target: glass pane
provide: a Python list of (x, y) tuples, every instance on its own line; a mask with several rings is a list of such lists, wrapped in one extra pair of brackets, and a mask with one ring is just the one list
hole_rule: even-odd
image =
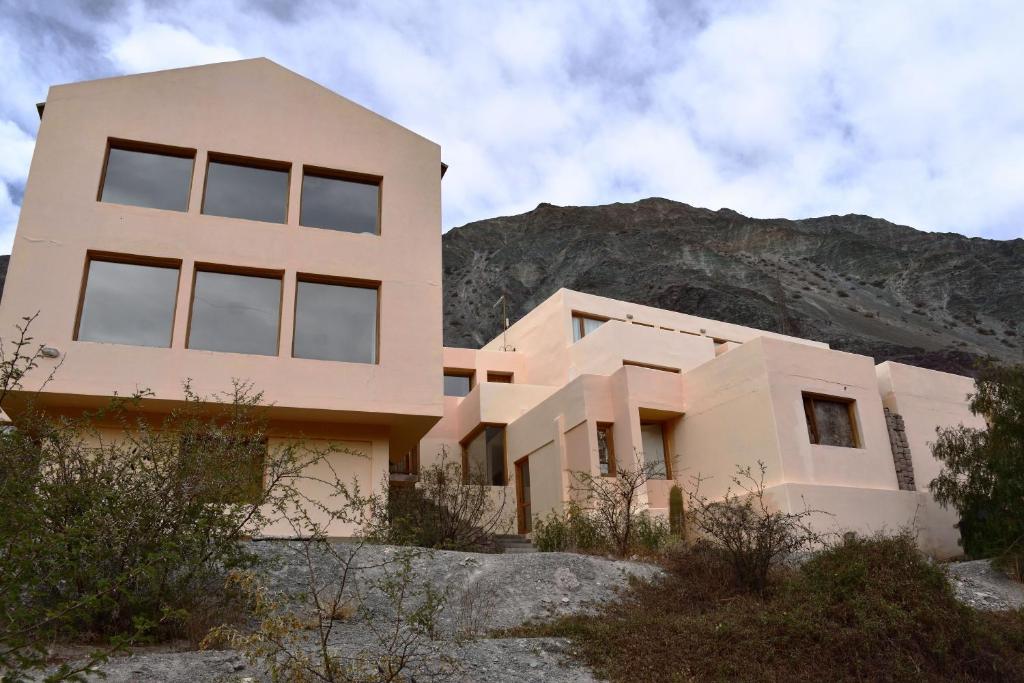
[(294, 357), (349, 362), (376, 363), (377, 310), (377, 290), (372, 288), (305, 282), (299, 281), (297, 294), (293, 353)]
[(574, 343), (579, 341), (582, 337), (581, 330), (581, 316), (572, 315), (572, 321), (573, 339)]
[(334, 178), (321, 177), (304, 174), (301, 201), (300, 224), (304, 226), (315, 227), (358, 233), (378, 233), (379, 186), (376, 184), (350, 181)]
[(593, 332), (597, 330), (605, 321), (591, 318), (583, 318), (583, 324), (584, 328), (583, 332), (584, 336)]
[(471, 378), (465, 375), (456, 375), (444, 374), (444, 396), (464, 397), (470, 392)]
[(651, 465), (651, 478), (667, 478), (666, 460), (664, 448), (663, 425), (659, 423), (641, 425), (641, 433), (645, 464)]
[(487, 427), (485, 431), (488, 466), (488, 481), (492, 486), (505, 486), (505, 454), (504, 427)]
[(597, 435), (599, 459), (600, 474), (606, 476), (610, 474), (611, 451), (610, 442), (611, 437), (609, 428), (604, 427), (597, 429)]
[(106, 342), (161, 347), (170, 347), (179, 270), (175, 268), (95, 261), (90, 263), (77, 340)]
[(477, 483), (485, 483), (489, 481), (487, 469), (486, 432), (482, 431), (469, 442), (465, 445), (466, 457), (466, 465), (467, 471), (463, 476), (467, 481)]
[(814, 412), (820, 444), (847, 447), (855, 447), (853, 428), (850, 417), (850, 409), (848, 404), (843, 402), (813, 399)]
[(101, 197), (102, 201), (123, 204), (168, 210), (187, 211), (194, 158), (111, 148), (108, 157)]
[(197, 271), (196, 276), (188, 344), (188, 348), (265, 355), (277, 355), (281, 291), (281, 279), (201, 271)]
[(205, 214), (281, 223), (286, 222), (289, 172), (285, 171), (251, 167), (222, 162), (211, 161), (208, 166), (203, 210)]

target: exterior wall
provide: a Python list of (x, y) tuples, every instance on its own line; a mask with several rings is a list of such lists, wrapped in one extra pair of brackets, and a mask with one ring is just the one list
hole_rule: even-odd
[[(158, 402), (181, 398), (181, 382), (190, 376), (198, 393), (209, 394), (230, 388), (232, 378), (247, 379), (266, 394), (279, 416), (301, 420), (380, 424), (390, 428), (395, 452), (405, 451), (443, 414), (441, 393), (440, 154), (438, 146), (267, 60), (260, 59), (51, 87), (34, 154), (0, 312), (0, 330), (7, 335), (21, 316), (40, 310), (33, 337), (62, 351), (63, 366), (44, 394), (51, 403), (74, 404), (148, 386)], [(171, 349), (74, 341), (77, 308), (89, 251), (181, 260), (180, 282)], [(259, 356), (185, 349), (191, 286), (196, 262), (284, 272), (279, 355)], [(296, 273), (379, 281), (379, 363), (361, 364), (291, 358)], [(187, 212), (158, 210), (96, 201), (108, 141), (109, 137), (196, 149), (191, 198)], [(200, 214), (207, 156), (215, 152), (291, 163), (288, 223), (277, 224)], [(303, 164), (382, 176), (380, 235), (300, 227), (298, 213)]]

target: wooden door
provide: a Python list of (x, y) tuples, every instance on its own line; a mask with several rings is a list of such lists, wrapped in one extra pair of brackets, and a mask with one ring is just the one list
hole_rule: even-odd
[(523, 534), (529, 533), (532, 529), (532, 518), (530, 508), (530, 482), (529, 461), (527, 457), (515, 462), (516, 493), (518, 533)]

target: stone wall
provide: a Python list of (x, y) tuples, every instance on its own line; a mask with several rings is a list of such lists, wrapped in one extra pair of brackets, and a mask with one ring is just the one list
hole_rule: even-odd
[(900, 490), (912, 491), (916, 490), (911, 453), (905, 430), (904, 420), (901, 415), (893, 413), (886, 407), (884, 411), (894, 463)]

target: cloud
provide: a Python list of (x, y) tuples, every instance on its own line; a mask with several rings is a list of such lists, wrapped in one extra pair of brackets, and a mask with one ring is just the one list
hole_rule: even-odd
[[(1016, 32), (1024, 22), (1024, 5), (1013, 2), (808, 3), (796, 0), (673, 3), (667, 0), (551, 3), (536, 1), (505, 3), (290, 0), (180, 0), (176, 3), (115, 0), (105, 5), (63, 3), (11, 4), (0, 32), (0, 59), (10, 65), (10, 87), (0, 94), (0, 123), (34, 134), (29, 108), (49, 83), (264, 55), (440, 143), (450, 170), (443, 181), (444, 229), (478, 219), (528, 210), (540, 202), (590, 205), (659, 195), (710, 208), (728, 207), (749, 215), (799, 217), (853, 212), (871, 214), (920, 228), (1002, 238), (1024, 236), (1024, 92), (1019, 86), (1024, 47)], [(17, 197), (28, 163), (15, 156), (10, 196)]]

